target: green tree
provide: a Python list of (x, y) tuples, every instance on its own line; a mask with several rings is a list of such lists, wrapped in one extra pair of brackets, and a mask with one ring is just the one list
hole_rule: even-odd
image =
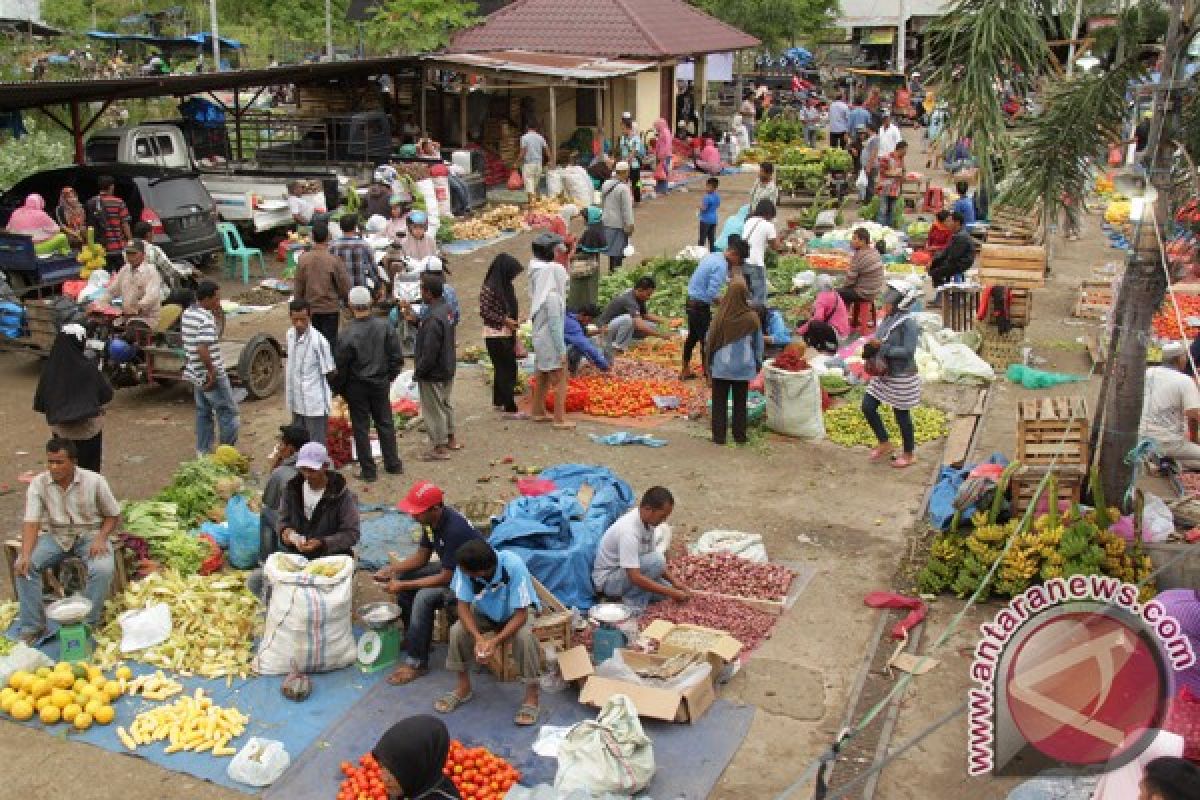
[(474, 24), (479, 21), (475, 13), (478, 7), (474, 0), (381, 0), (367, 26), (367, 34), (372, 43), (386, 51), (413, 54), (433, 51), (445, 46), (455, 31)]
[(814, 41), (819, 34), (829, 29), (836, 20), (840, 10), (838, 0), (691, 0), (692, 4), (712, 15), (760, 39), (767, 50), (777, 51), (790, 45)]

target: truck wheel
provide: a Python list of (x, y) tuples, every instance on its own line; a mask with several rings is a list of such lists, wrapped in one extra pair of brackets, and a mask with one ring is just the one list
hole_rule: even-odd
[(256, 335), (247, 342), (243, 349), (237, 365), (237, 373), (241, 384), (247, 391), (249, 398), (253, 400), (261, 400), (271, 396), (277, 389), (282, 380), (282, 362), (279, 347), (272, 337), (261, 333)]

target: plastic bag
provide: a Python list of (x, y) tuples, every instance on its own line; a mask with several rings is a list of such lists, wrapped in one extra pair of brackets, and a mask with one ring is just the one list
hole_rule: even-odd
[(791, 372), (775, 368), (771, 359), (764, 364), (765, 390), (767, 401), (767, 426), (772, 430), (785, 435), (811, 439), (820, 439), (825, 437), (824, 419), (821, 410), (821, 392), (818, 378), (811, 369), (800, 372)]
[(389, 392), (389, 398), (390, 402), (395, 403), (404, 400), (410, 400), (419, 403), (419, 393), (418, 388), (413, 378), (413, 370), (406, 370), (399, 375), (392, 383)]
[(815, 285), (816, 279), (816, 273), (810, 269), (794, 274), (792, 280), (792, 288), (796, 291), (803, 291), (811, 288)]
[(10, 676), (18, 671), (33, 672), (42, 667), (52, 667), (55, 662), (39, 650), (28, 646), (21, 642), (16, 642), (6, 656), (0, 657), (0, 685), (7, 686)]
[(223, 523), (216, 523), (211, 521), (207, 521), (201, 524), (200, 530), (207, 535), (219, 546), (223, 548), (227, 548), (229, 544), (229, 529), (227, 524)]
[(1050, 388), (1061, 384), (1084, 381), (1086, 376), (1080, 376), (1050, 372), (1034, 369), (1021, 364), (1012, 364), (1007, 368), (1006, 377), (1011, 382), (1020, 384), (1026, 388), (1033, 389)]
[(1142, 515), (1142, 539), (1146, 542), (1165, 542), (1175, 530), (1173, 513), (1162, 498), (1151, 493), (1145, 493)]
[(120, 647), (121, 653), (128, 653), (152, 647), (165, 641), (169, 638), (172, 628), (172, 620), (169, 607), (163, 603), (156, 603), (141, 609), (130, 609), (117, 617), (122, 633)]
[(738, 531), (717, 529), (704, 533), (689, 549), (692, 554), (702, 554), (727, 552), (756, 563), (767, 563), (768, 558), (761, 534)]
[(860, 169), (855, 184), (856, 187), (860, 192), (865, 190), (870, 183), (864, 169)]
[(525, 187), (524, 185), (522, 177), (519, 171), (513, 168), (510, 172), (507, 182), (507, 189), (511, 191), (518, 191)]
[(629, 258), (633, 257), (636, 253), (633, 243), (630, 241), (626, 246), (623, 251), (623, 258)]
[(547, 171), (545, 176), (547, 197), (556, 198), (564, 193), (564, 183), (562, 170), (555, 168)]
[(939, 344), (933, 336), (927, 334), (923, 338), (923, 348), (930, 351), (939, 364), (940, 379), (946, 383), (967, 384), (978, 384), (992, 382), (995, 378), (995, 373), (992, 367), (967, 346), (961, 343)]
[(248, 569), (257, 565), (261, 542), (260, 533), (260, 516), (250, 510), (245, 497), (241, 495), (233, 495), (226, 505), (226, 516), (229, 533), (228, 551), (230, 564), (237, 569)]
[(260, 787), (268, 786), (278, 779), (290, 765), (290, 757), (282, 743), (278, 741), (252, 737), (234, 756), (227, 769), (227, 776), (232, 780), (249, 786)]
[(644, 732), (632, 700), (627, 695), (617, 694), (608, 699), (595, 721), (584, 721), (572, 727), (559, 748), (558, 767), (554, 785), (557, 790), (567, 792), (580, 789), (596, 793), (609, 791), (630, 795), (647, 786), (656, 771), (652, 742)]

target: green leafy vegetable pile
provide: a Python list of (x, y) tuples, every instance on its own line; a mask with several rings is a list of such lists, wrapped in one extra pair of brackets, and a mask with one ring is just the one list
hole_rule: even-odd
[(183, 463), (173, 476), (171, 484), (156, 495), (155, 500), (176, 504), (180, 522), (186, 527), (192, 527), (208, 516), (213, 509), (221, 505), (217, 489), (218, 483), (223, 480), (237, 477), (235, 473), (205, 458)]
[(149, 546), (150, 556), (164, 566), (178, 570), (181, 574), (192, 575), (198, 571), (209, 551), (208, 545), (189, 533), (181, 523), (178, 506), (174, 503), (153, 500), (127, 503), (123, 510), (124, 527), (126, 531), (143, 539)]

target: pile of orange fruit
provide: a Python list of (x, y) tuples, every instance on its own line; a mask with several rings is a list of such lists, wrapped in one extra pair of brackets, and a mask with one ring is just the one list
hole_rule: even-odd
[[(458, 741), (452, 739), (443, 774), (453, 782), (463, 800), (501, 800), (520, 779), (520, 773), (511, 764), (482, 747), (468, 748)], [(357, 765), (349, 761), (342, 762), (340, 766), (343, 777), (336, 800), (388, 800), (388, 793), (383, 778), (383, 770), (372, 753), (360, 757)]]
[(358, 767), (348, 761), (343, 761), (339, 767), (344, 777), (338, 791), (337, 800), (388, 800), (388, 792), (383, 782), (382, 769), (372, 754), (368, 753), (360, 758)]

